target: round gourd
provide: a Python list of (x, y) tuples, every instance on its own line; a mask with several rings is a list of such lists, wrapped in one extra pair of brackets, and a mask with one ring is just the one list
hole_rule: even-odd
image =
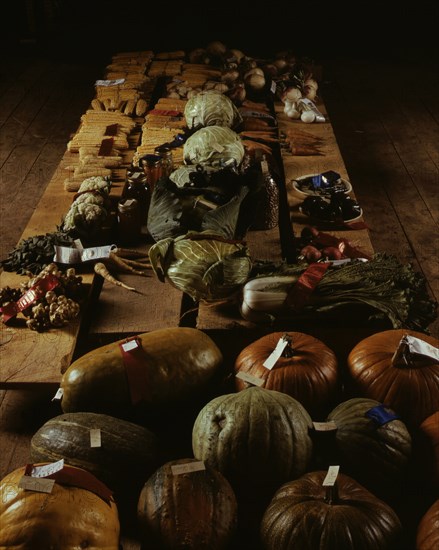
[(124, 417), (132, 412), (135, 405), (139, 403), (154, 408), (165, 408), (188, 401), (201, 393), (223, 361), (222, 353), (210, 337), (198, 329), (182, 327), (155, 330), (138, 336), (141, 351), (137, 354), (134, 367), (127, 369), (127, 361), (123, 359), (121, 347), (125, 340), (118, 341), (93, 350), (73, 362), (62, 377), (61, 386), (63, 393), (61, 404), (63, 412), (94, 412)]
[[(95, 413), (78, 412), (59, 415), (47, 421), (31, 438), (30, 459), (35, 462), (53, 462), (63, 459), (65, 463), (89, 471), (113, 490), (116, 494), (136, 491), (136, 497), (142, 486), (158, 465), (157, 437), (152, 432), (141, 426), (112, 416)], [(92, 429), (100, 431), (101, 446), (91, 448), (91, 437), (90, 433)]]
[(303, 550), (308, 549), (331, 550), (387, 550), (399, 548), (398, 544), (402, 528), (396, 513), (385, 503), (376, 497), (353, 479), (343, 474), (338, 475), (335, 487), (322, 487), (327, 471), (315, 471), (307, 474), (296, 480), (284, 484), (274, 495), (262, 518), (261, 527), (261, 539), (266, 550)]
[(297, 477), (304, 473), (309, 465), (312, 453), (312, 443), (309, 432), (313, 422), (305, 409), (297, 400), (283, 393), (256, 387), (252, 387), (237, 393), (222, 395), (210, 401), (199, 413), (193, 427), (192, 443), (194, 456), (225, 475), (235, 489), (246, 492), (250, 490), (271, 491), (287, 480)]
[(439, 547), (439, 498), (430, 507), (421, 519), (417, 529), (416, 540), (416, 550), (437, 550)]
[(147, 548), (170, 550), (218, 550), (228, 548), (235, 532), (237, 521), (237, 504), (235, 495), (228, 481), (217, 471), (205, 465), (203, 470), (181, 473), (173, 468), (193, 467), (200, 463), (195, 459), (181, 459), (168, 462), (158, 469), (146, 482), (139, 496), (137, 513), (139, 526)]
[[(51, 493), (43, 493), (24, 489), (18, 486), (26, 468), (22, 467), (10, 473), (0, 482), (0, 548), (12, 548), (16, 550), (31, 550), (55, 548), (61, 550), (96, 548), (108, 550), (119, 550), (119, 541), (120, 527), (117, 508), (113, 498), (108, 502), (93, 492), (79, 487), (65, 485), (56, 480)], [(73, 477), (84, 471), (65, 465), (62, 471), (64, 476)], [(55, 479), (60, 479), (59, 473), (54, 475)]]
[[(378, 401), (366, 398), (353, 398), (339, 404), (327, 417), (327, 421), (335, 422), (337, 429), (334, 435), (339, 462), (344, 472), (366, 486), (376, 494), (377, 490), (389, 487), (395, 487), (396, 483), (401, 481), (403, 475), (406, 471), (411, 454), (411, 436), (405, 424), (395, 416), (394, 412), (382, 406)], [(381, 417), (391, 418), (387, 422), (384, 418), (380, 420)]]
[[(244, 373), (263, 380), (262, 387), (285, 393), (300, 401), (314, 419), (324, 411), (325, 415), (335, 403), (339, 391), (337, 358), (334, 353), (324, 343), (310, 335), (298, 332), (274, 332), (260, 338), (243, 349), (235, 361), (235, 374)], [(271, 370), (262, 365), (273, 351), (282, 337), (286, 338), (288, 343), (281, 356)], [(249, 383), (235, 376), (235, 382), (238, 392), (247, 387)]]
[(424, 341), (436, 348), (439, 348), (439, 341), (433, 337), (413, 331), (396, 329), (376, 333), (362, 340), (353, 348), (348, 357), (348, 367), (357, 394), (374, 399), (389, 406), (399, 414), (409, 428), (417, 428), (426, 417), (439, 410), (439, 363), (434, 360), (423, 360), (409, 357), (410, 365), (408, 366), (395, 354), (404, 335), (409, 335)]

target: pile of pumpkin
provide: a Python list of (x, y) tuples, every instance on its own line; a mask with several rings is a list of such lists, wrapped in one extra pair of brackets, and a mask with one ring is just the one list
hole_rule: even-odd
[[(408, 358), (395, 351), (407, 333), (437, 349), (439, 342), (426, 334), (397, 330), (376, 333), (357, 343), (342, 366), (333, 351), (319, 339), (299, 332), (269, 333), (252, 341), (229, 361), (211, 337), (198, 329), (180, 327), (158, 330), (94, 349), (73, 362), (63, 376), (58, 394), (63, 412), (44, 423), (31, 439), (30, 459), (34, 462), (10, 473), (0, 483), (0, 547), (25, 549), (48, 548), (97, 548), (119, 550), (121, 531), (140, 537), (144, 549), (304, 549), (383, 550), (404, 548), (408, 538), (405, 523), (397, 509), (410, 475), (423, 496), (423, 509), (416, 510), (417, 550), (432, 550), (439, 545), (439, 499), (439, 365), (437, 359)], [(41, 467), (61, 465), (43, 476), (50, 487), (41, 489)], [(340, 469), (329, 483), (327, 473)]]

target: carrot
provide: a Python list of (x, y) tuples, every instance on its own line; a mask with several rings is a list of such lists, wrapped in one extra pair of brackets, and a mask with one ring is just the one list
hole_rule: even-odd
[(110, 283), (121, 287), (131, 291), (136, 291), (135, 287), (131, 287), (120, 281), (116, 279), (111, 274), (108, 270), (104, 263), (98, 261), (94, 266), (94, 270), (96, 274), (100, 275), (103, 279)]

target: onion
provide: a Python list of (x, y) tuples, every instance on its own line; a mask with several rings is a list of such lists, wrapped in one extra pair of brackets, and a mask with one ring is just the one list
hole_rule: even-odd
[(285, 59), (276, 59), (273, 63), (277, 68), (279, 72), (281, 72), (287, 67), (287, 63)]
[(285, 90), (285, 91), (283, 95), (283, 101), (289, 101), (293, 103), (297, 101), (302, 98), (302, 94), (300, 90), (296, 87), (290, 87)]
[(248, 76), (245, 80), (245, 84), (247, 85), (254, 90), (262, 90), (264, 87), (266, 83), (265, 76), (257, 73), (253, 73)]
[(244, 75), (244, 79), (245, 79), (253, 74), (257, 74), (263, 76), (264, 76), (264, 73), (262, 69), (258, 67), (254, 67), (247, 71)]
[(316, 116), (314, 112), (310, 110), (306, 111), (303, 111), (301, 115), (300, 116), (301, 120), (305, 123), (311, 123), (315, 121)]
[(305, 85), (303, 88), (303, 96), (308, 99), (313, 100), (316, 98), (317, 92), (315, 88), (313, 86)]
[(316, 80), (312, 78), (309, 78), (304, 81), (304, 86), (309, 86), (315, 88), (316, 92), (318, 89), (318, 84)]
[(240, 75), (238, 71), (236, 70), (226, 70), (226, 71), (222, 73), (221, 78), (222, 81), (227, 82), (232, 82), (236, 81), (239, 77)]
[(230, 56), (234, 57), (237, 61), (239, 63), (244, 56), (245, 56), (243, 52), (237, 49), (230, 49), (229, 52)]

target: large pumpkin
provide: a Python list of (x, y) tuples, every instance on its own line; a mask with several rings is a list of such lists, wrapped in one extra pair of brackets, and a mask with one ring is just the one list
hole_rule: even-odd
[[(65, 463), (87, 470), (115, 491), (116, 495), (136, 491), (136, 497), (142, 486), (158, 465), (158, 455), (157, 438), (150, 430), (136, 424), (104, 414), (79, 412), (59, 415), (47, 421), (34, 435), (31, 440), (30, 456), (32, 461), (37, 462), (47, 461), (52, 462), (64, 459)], [(98, 430), (100, 435), (100, 446), (91, 446), (91, 430)]]
[(425, 418), (439, 410), (439, 363), (435, 360), (424, 360), (408, 357), (408, 367), (399, 357), (397, 351), (403, 336), (408, 335), (424, 341), (438, 349), (439, 341), (435, 338), (418, 332), (396, 329), (376, 333), (362, 340), (353, 348), (348, 357), (348, 368), (354, 384), (355, 389), (359, 395), (371, 398), (385, 404), (395, 410), (402, 418), (409, 428), (417, 428)]
[[(227, 549), (234, 535), (237, 523), (237, 504), (235, 495), (229, 483), (221, 473), (203, 464), (204, 469), (189, 470), (200, 462), (195, 459), (181, 459), (166, 463), (153, 474), (145, 484), (139, 496), (137, 512), (139, 526), (146, 548), (173, 550), (214, 550)], [(174, 472), (175, 467), (182, 468), (182, 472)]]
[(134, 405), (141, 403), (151, 407), (170, 407), (177, 403), (185, 402), (200, 394), (222, 363), (223, 358), (219, 349), (210, 337), (198, 329), (182, 327), (155, 330), (138, 336), (139, 347), (123, 355), (121, 346), (127, 344), (126, 340), (121, 340), (93, 350), (73, 362), (62, 377), (61, 386), (63, 393), (61, 405), (64, 412), (94, 412), (124, 417), (132, 412)]
[(417, 529), (416, 540), (416, 550), (437, 550), (439, 547), (439, 498), (430, 507), (421, 519)]
[(405, 424), (390, 410), (382, 406), (378, 401), (366, 398), (353, 398), (339, 404), (327, 417), (327, 422), (334, 422), (337, 428), (334, 434), (338, 462), (346, 473), (375, 492), (379, 489), (389, 488), (393, 489), (397, 483), (402, 481), (402, 476), (406, 472), (411, 454), (411, 436)]
[(400, 548), (401, 524), (396, 514), (390, 507), (348, 476), (339, 473), (335, 487), (323, 487), (322, 483), (326, 475), (326, 471), (315, 471), (307, 474), (296, 480), (284, 484), (275, 494), (265, 512), (261, 524), (261, 537), (265, 550), (306, 550), (310, 549), (329, 550), (387, 550)]
[(70, 550), (74, 548), (98, 548), (102, 550), (119, 550), (119, 541), (120, 527), (117, 508), (112, 498), (108, 501), (92, 491), (84, 488), (65, 484), (65, 479), (72, 483), (78, 475), (87, 476), (87, 481), (94, 485), (99, 482), (87, 472), (70, 466), (64, 466), (63, 471), (53, 475), (55, 482), (50, 493), (37, 492), (19, 487), (19, 483), (25, 472), (25, 467), (19, 468), (5, 476), (0, 484), (0, 548), (14, 548), (14, 550), (31, 550), (55, 548), (59, 550)]
[[(337, 359), (332, 350), (315, 337), (299, 332), (274, 332), (260, 338), (243, 349), (236, 359), (234, 369), (236, 374), (248, 374), (262, 380), (261, 387), (285, 393), (300, 401), (312, 417), (316, 418), (322, 413), (326, 414), (335, 403), (337, 399), (339, 390)], [(288, 342), (279, 358), (271, 369), (265, 368), (264, 363), (276, 347), (281, 337)], [(234, 380), (238, 391), (245, 389), (249, 384), (238, 376)]]
[(194, 423), (192, 441), (194, 456), (223, 473), (233, 486), (241, 492), (250, 489), (265, 491), (271, 491), (287, 480), (297, 477), (304, 473), (309, 466), (312, 454), (312, 441), (308, 431), (312, 428), (312, 421), (306, 410), (297, 400), (283, 393), (256, 387), (251, 387), (241, 392), (219, 396), (210, 401), (199, 413)]

